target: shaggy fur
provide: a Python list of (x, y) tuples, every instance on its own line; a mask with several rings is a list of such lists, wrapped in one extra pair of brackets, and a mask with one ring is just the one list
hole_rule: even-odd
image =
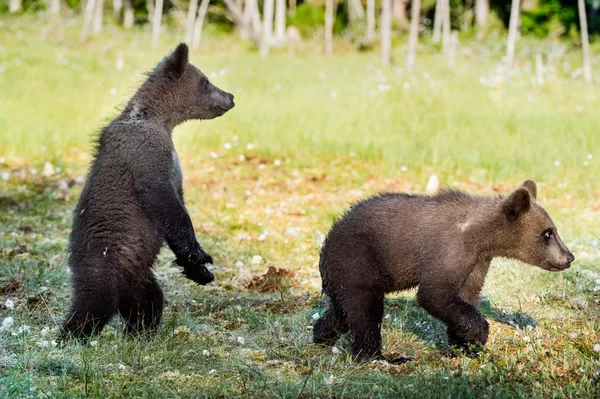
[(189, 119), (210, 119), (218, 117), (234, 107), (233, 96), (212, 85), (203, 73), (188, 62), (188, 47), (181, 43), (173, 53), (160, 62), (128, 103), (123, 112), (103, 129), (98, 139), (95, 157), (86, 183), (74, 213), (70, 244), (69, 264), (72, 271), (73, 299), (63, 325), (63, 336), (87, 337), (94, 332), (99, 332), (115, 313), (119, 313), (125, 320), (129, 332), (156, 328), (160, 321), (164, 304), (163, 293), (152, 272), (152, 266), (165, 240), (173, 252), (186, 277), (202, 285), (209, 283), (215, 278), (205, 265), (213, 262), (197, 241), (192, 224), (184, 204), (181, 169), (171, 136), (172, 128)]
[(547, 270), (558, 271), (569, 267), (574, 257), (562, 241), (550, 216), (536, 201), (537, 189), (535, 183), (529, 180), (505, 198), (478, 197), (455, 191), (448, 191), (432, 196), (397, 194), (382, 194), (356, 204), (333, 226), (321, 250), (320, 267), (324, 291), (330, 298), (330, 305), (324, 316), (314, 324), (314, 343), (333, 345), (340, 336), (349, 331), (352, 336), (352, 352), (359, 360), (384, 359), (381, 350), (381, 328), (385, 293), (418, 287), (417, 297), (419, 305), (447, 325), (449, 344), (471, 350), (487, 342), (489, 326), (478, 310), (480, 295), (491, 260), (495, 257), (513, 258)]

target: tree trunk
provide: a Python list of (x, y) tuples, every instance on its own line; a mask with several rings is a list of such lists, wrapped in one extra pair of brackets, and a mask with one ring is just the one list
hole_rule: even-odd
[(458, 31), (454, 31), (453, 30), (450, 36), (450, 40), (448, 52), (448, 64), (451, 69), (454, 69), (455, 63), (456, 54), (456, 50), (458, 46)]
[(367, 7), (366, 11), (367, 23), (367, 40), (370, 44), (374, 40), (376, 35), (375, 30), (376, 29), (375, 24), (375, 0), (367, 0)]
[(288, 15), (292, 17), (296, 15), (297, 0), (289, 0), (288, 13)]
[(420, 14), (421, 0), (413, 0), (412, 4), (411, 13), (410, 29), (409, 36), (408, 47), (407, 68), (409, 71), (414, 69), (415, 64), (416, 60), (416, 52), (418, 39), (420, 18)]
[(260, 52), (261, 56), (265, 57), (268, 56), (270, 47), (272, 42), (273, 15), (274, 11), (274, 0), (265, 0), (264, 5), (261, 43)]
[(434, 21), (432, 37), (432, 42), (436, 44), (440, 42), (441, 37), (441, 33), (443, 22), (444, 9), (446, 0), (436, 0), (435, 12), (434, 17)]
[(391, 5), (391, 0), (382, 0), (381, 25), (380, 24), (381, 38), (381, 60), (382, 64), (387, 65), (391, 64), (391, 30), (392, 26)]
[(333, 45), (332, 41), (333, 37), (333, 29), (335, 14), (335, 0), (325, 0), (325, 25), (324, 29), (325, 49), (325, 54), (329, 56), (333, 54)]
[(242, 11), (233, 0), (223, 0), (232, 15), (234, 22), (248, 32), (251, 39), (258, 48), (262, 48), (262, 40), (258, 32), (251, 28), (246, 22), (244, 18)]
[(442, 0), (443, 4), (442, 27), (442, 50), (443, 54), (448, 55), (448, 50), (450, 43), (451, 38), (450, 37), (451, 30), (450, 11), (450, 5), (449, 0)]
[(192, 42), (195, 31), (194, 28), (196, 20), (196, 17), (198, 9), (198, 0), (190, 0), (188, 10), (186, 22), (186, 28), (185, 33), (184, 40), (190, 47), (192, 44)]
[(120, 16), (121, 12), (123, 8), (123, 0), (113, 0), (113, 13), (116, 19), (117, 17), (117, 20)]
[(348, 14), (349, 19), (351, 23), (352, 23), (363, 18), (364, 16), (364, 10), (361, 3), (361, 0), (347, 0)]
[(133, 27), (134, 21), (134, 14), (133, 9), (131, 4), (131, 0), (125, 0), (124, 7), (124, 18), (123, 25), (125, 29), (130, 29)]
[(517, 39), (519, 19), (520, 19), (520, 4), (519, 0), (512, 0), (510, 17), (509, 24), (509, 29), (507, 43), (507, 48), (506, 63), (510, 66), (512, 66), (514, 61), (515, 45)]
[(483, 36), (487, 28), (487, 21), (489, 13), (489, 0), (475, 0), (475, 17), (477, 29), (477, 36), (480, 40)]
[(154, 49), (158, 48), (159, 42), (159, 38), (161, 26), (162, 13), (163, 9), (163, 0), (156, 0), (156, 3), (154, 7), (154, 13), (152, 25), (152, 48)]
[[(84, 18), (82, 28), (80, 35), (80, 41), (82, 42), (86, 41), (90, 33), (92, 21), (93, 17), (94, 17), (95, 3), (96, 0), (87, 0), (84, 11)], [(98, 0), (96, 1), (102, 1)]]
[(285, 42), (286, 37), (286, 0), (276, 0), (275, 26), (275, 37), (278, 44), (281, 44)]
[(403, 29), (407, 26), (407, 20), (406, 11), (408, 0), (393, 0), (392, 7), (392, 16)]
[(146, 5), (148, 17), (148, 21), (151, 28), (153, 24), (153, 20), (152, 16), (154, 15), (154, 5), (153, 0), (146, 0)]
[(60, 14), (60, 10), (61, 6), (60, 0), (51, 0), (50, 5), (49, 11), (51, 15), (56, 16), (57, 16)]
[(208, 7), (210, 0), (202, 0), (198, 11), (198, 15), (193, 29), (193, 37), (191, 41), (191, 47), (195, 50), (199, 48), (201, 39), (201, 34)]
[(259, 35), (261, 32), (261, 27), (260, 12), (259, 12), (257, 0), (246, 0), (243, 15), (243, 19), (245, 23), (255, 34)]
[(22, 10), (22, 1), (20, 0), (9, 0), (9, 12), (12, 13), (16, 13)]
[(587, 19), (584, 0), (578, 0), (578, 7), (580, 23), (581, 39), (582, 43), (583, 57), (583, 66), (584, 78), (587, 83), (592, 82), (592, 76), (591, 63), (589, 43), (588, 32)]
[(103, 16), (104, 0), (96, 0), (94, 14), (92, 24), (92, 36), (97, 36), (101, 33), (102, 29), (103, 21)]

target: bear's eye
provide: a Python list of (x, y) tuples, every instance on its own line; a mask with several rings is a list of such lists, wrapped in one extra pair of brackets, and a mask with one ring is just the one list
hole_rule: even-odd
[(203, 88), (204, 88), (208, 87), (209, 83), (208, 79), (203, 79), (202, 83), (201, 83)]
[(548, 240), (552, 238), (554, 234), (552, 229), (546, 229), (548, 230), (544, 231), (543, 235), (546, 240)]

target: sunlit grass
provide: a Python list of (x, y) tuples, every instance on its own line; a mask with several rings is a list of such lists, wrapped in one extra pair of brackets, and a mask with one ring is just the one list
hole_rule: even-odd
[[(403, 46), (394, 49), (398, 67), (380, 68), (377, 53), (356, 54), (343, 50), (331, 59), (317, 54), (319, 43), (307, 40), (293, 58), (284, 50), (264, 60), (235, 38), (210, 36), (191, 58), (216, 84), (236, 94), (236, 109), (214, 121), (188, 123), (176, 129), (174, 139), (182, 160), (187, 203), (201, 243), (214, 258), (217, 282), (204, 288), (191, 285), (171, 264), (174, 255), (164, 250), (155, 269), (168, 301), (164, 322), (156, 336), (124, 337), (116, 320), (89, 346), (54, 347), (52, 341), (70, 296), (66, 263), (70, 216), (81, 186), (73, 186), (69, 201), (56, 200), (56, 180), (84, 175), (91, 157), (93, 135), (126, 102), (149, 69), (177, 43), (179, 37), (167, 29), (159, 50), (149, 50), (149, 31), (124, 32), (109, 24), (101, 39), (79, 45), (77, 20), (48, 21), (26, 16), (1, 20), (0, 43), (0, 173), (8, 179), (0, 181), (0, 288), (15, 276), (23, 284), (20, 290), (0, 295), (0, 323), (13, 317), (13, 325), (0, 332), (0, 396), (195, 397), (593, 397), (598, 394), (600, 359), (600, 242), (600, 147), (596, 111), (600, 105), (596, 88), (570, 76), (579, 64), (578, 52), (569, 53), (549, 65), (544, 86), (535, 86), (529, 50), (544, 43), (523, 42), (519, 68), (510, 74), (498, 68), (501, 55), (494, 43), (464, 44), (452, 71), (434, 48), (425, 43), (414, 74), (403, 71)], [(312, 317), (324, 308), (317, 266), (319, 243), (332, 221), (351, 202), (382, 189), (422, 192), (431, 173), (438, 174), (442, 183), (489, 196), (507, 192), (529, 177), (539, 181), (539, 201), (548, 209), (577, 260), (570, 270), (552, 274), (513, 261), (495, 261), (487, 281), (482, 309), (492, 326), (487, 350), (475, 359), (445, 357), (438, 350), (446, 344), (444, 327), (415, 305), (413, 291), (388, 298), (384, 323), (384, 351), (416, 359), (402, 367), (380, 364), (355, 365), (346, 353), (347, 341), (338, 342), (339, 352), (310, 345)], [(249, 280), (272, 265), (294, 271), (299, 286), (265, 295), (246, 289)], [(39, 176), (47, 161), (62, 171), (50, 177)], [(124, 54), (124, 69), (115, 68), (119, 51)], [(264, 262), (251, 262), (259, 254)]]

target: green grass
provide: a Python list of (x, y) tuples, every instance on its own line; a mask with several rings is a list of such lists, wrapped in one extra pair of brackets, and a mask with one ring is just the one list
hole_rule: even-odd
[[(190, 57), (218, 85), (236, 94), (236, 108), (219, 120), (189, 123), (176, 129), (174, 138), (182, 160), (187, 203), (200, 241), (215, 260), (216, 284), (199, 288), (180, 276), (169, 251), (163, 251), (155, 269), (168, 301), (162, 326), (157, 334), (133, 338), (123, 335), (117, 319), (90, 345), (51, 346), (71, 294), (66, 264), (70, 215), (82, 186), (74, 186), (69, 200), (56, 199), (56, 181), (84, 175), (91, 157), (91, 137), (129, 98), (147, 71), (180, 40), (171, 30), (164, 34), (160, 50), (149, 50), (149, 31), (124, 32), (109, 24), (101, 39), (78, 44), (78, 20), (54, 22), (30, 16), (0, 20), (0, 173), (9, 172), (9, 179), (0, 183), (0, 288), (16, 276), (23, 287), (0, 295), (0, 322), (12, 316), (13, 326), (0, 332), (0, 397), (406, 397), (579, 397), (599, 397), (600, 354), (593, 346), (600, 343), (600, 185), (600, 136), (597, 131), (598, 89), (569, 76), (580, 64), (578, 51), (571, 51), (549, 64), (544, 87), (533, 85), (532, 51), (547, 48), (547, 43), (522, 41), (515, 75), (490, 88), (479, 78), (505, 75), (497, 69), (503, 48), (494, 42), (463, 44), (453, 71), (435, 49), (424, 42), (415, 73), (379, 66), (377, 53), (354, 54), (343, 49), (333, 59), (317, 55), (318, 42), (307, 40), (292, 57), (284, 50), (264, 60), (233, 37), (207, 36), (202, 49)], [(381, 190), (422, 192), (431, 173), (438, 174), (442, 184), (490, 195), (508, 192), (529, 177), (539, 181), (539, 201), (548, 209), (577, 259), (571, 270), (553, 274), (512, 261), (495, 260), (486, 283), (482, 311), (491, 323), (490, 341), (478, 359), (444, 357), (439, 349), (445, 346), (445, 327), (416, 306), (413, 292), (394, 295), (387, 299), (383, 329), (385, 353), (415, 358), (401, 367), (378, 363), (358, 365), (350, 360), (345, 339), (339, 342), (340, 354), (310, 344), (312, 316), (324, 308), (317, 265), (319, 238), (350, 202)], [(246, 288), (251, 277), (262, 274), (271, 265), (294, 271), (298, 287), (263, 294)], [(40, 175), (46, 161), (62, 170), (49, 178)], [(124, 52), (125, 67), (116, 71), (117, 52)], [(404, 61), (403, 44), (393, 52), (400, 66)], [(263, 264), (251, 264), (254, 255), (262, 255)], [(26, 247), (22, 254), (10, 253), (19, 245)], [(26, 324), (30, 330), (17, 333)]]

